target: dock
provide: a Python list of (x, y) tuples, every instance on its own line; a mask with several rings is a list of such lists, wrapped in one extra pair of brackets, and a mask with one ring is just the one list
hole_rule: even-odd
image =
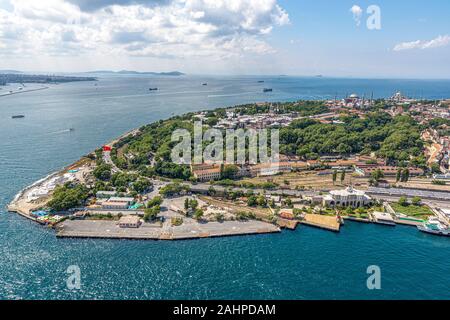
[(297, 227), (299, 223), (299, 221), (295, 220), (291, 220), (280, 218), (278, 218), (276, 224), (281, 228), (291, 230), (295, 230)]
[(341, 217), (345, 220), (347, 220), (357, 222), (369, 224), (373, 222), (369, 219), (366, 219), (353, 217), (347, 216), (346, 216)]
[(306, 225), (318, 228), (335, 232), (339, 232), (340, 230), (340, 223), (338, 222), (338, 218), (335, 216), (329, 216), (314, 214), (306, 214), (304, 219), (299, 223)]
[(117, 225), (117, 221), (91, 220), (67, 220), (57, 226), (56, 231), (56, 236), (60, 238), (91, 238), (141, 240), (184, 240), (248, 235), (278, 233), (282, 231), (280, 228), (271, 224), (258, 221), (250, 221), (242, 222), (234, 221), (199, 223), (189, 223), (178, 226), (167, 227), (144, 222), (139, 228), (121, 228)]

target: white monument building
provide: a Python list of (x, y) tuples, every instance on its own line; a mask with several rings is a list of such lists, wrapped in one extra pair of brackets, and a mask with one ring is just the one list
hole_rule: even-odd
[(330, 194), (325, 196), (323, 199), (323, 205), (330, 207), (351, 207), (356, 208), (363, 207), (372, 203), (372, 199), (362, 191), (357, 190), (350, 186), (344, 190), (340, 190), (330, 191)]

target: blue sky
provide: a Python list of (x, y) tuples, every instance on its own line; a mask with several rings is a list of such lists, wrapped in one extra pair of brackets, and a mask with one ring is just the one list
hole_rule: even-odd
[[(99, 69), (155, 71), (180, 70), (188, 73), (205, 74), (283, 74), (304, 76), (321, 74), (326, 76), (349, 77), (430, 78), (450, 78), (450, 2), (442, 0), (421, 1), (391, 0), (334, 0), (163, 0), (0, 0), (0, 69), (17, 69), (33, 71), (82, 71)], [(381, 30), (369, 30), (365, 24), (369, 16), (366, 11), (370, 5), (378, 5), (381, 13)], [(360, 16), (358, 25), (350, 8)]]

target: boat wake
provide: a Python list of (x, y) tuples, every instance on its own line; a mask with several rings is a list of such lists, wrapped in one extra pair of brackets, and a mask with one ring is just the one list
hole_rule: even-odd
[(68, 128), (70, 129), (66, 129), (52, 132), (48, 133), (48, 135), (59, 134), (68, 133), (74, 131), (74, 129), (72, 128)]

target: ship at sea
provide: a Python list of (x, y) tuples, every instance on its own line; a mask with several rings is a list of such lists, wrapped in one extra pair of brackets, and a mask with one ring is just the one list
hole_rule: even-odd
[(13, 114), (12, 119), (17, 119), (26, 117), (23, 115), (14, 115)]
[(156, 88), (149, 88), (149, 91), (156, 91), (159, 89), (155, 87)]
[(271, 88), (265, 88), (264, 87), (263, 92), (271, 92), (274, 90)]
[(429, 220), (421, 225), (417, 226), (418, 229), (422, 232), (442, 236), (450, 236), (450, 228), (449, 228), (441, 222), (435, 217), (430, 217)]

